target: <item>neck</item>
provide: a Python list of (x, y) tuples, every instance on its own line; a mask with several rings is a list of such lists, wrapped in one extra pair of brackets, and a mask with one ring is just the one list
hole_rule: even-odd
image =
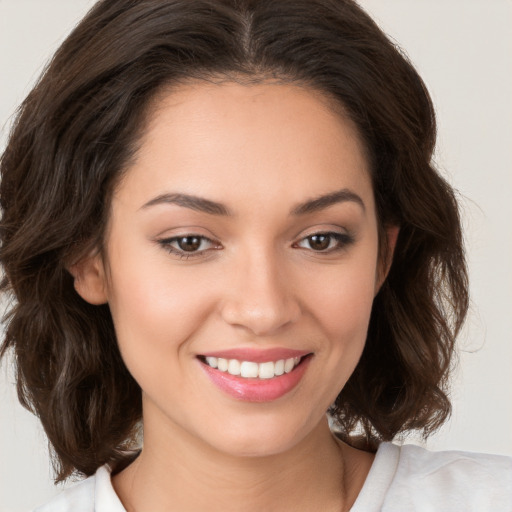
[(367, 458), (365, 464), (358, 456), (354, 457), (354, 450), (333, 438), (326, 419), (304, 439), (290, 449), (278, 454), (256, 457), (241, 457), (219, 452), (186, 435), (176, 436), (176, 431), (166, 437), (158, 434), (145, 424), (144, 447), (138, 458), (127, 468), (113, 478), (114, 487), (128, 512), (161, 511), (175, 510), (223, 512), (273, 510), (299, 512), (317, 510), (338, 512), (349, 509), (358, 493), (371, 464)]

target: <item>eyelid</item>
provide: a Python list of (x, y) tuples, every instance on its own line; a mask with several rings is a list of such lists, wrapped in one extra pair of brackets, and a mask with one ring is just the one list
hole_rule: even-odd
[[(335, 230), (331, 229), (318, 229), (302, 236), (298, 241), (293, 244), (293, 245), (320, 255), (323, 254), (330, 254), (344, 250), (355, 242), (355, 238), (352, 232)], [(314, 236), (319, 236), (321, 235), (327, 236), (331, 237), (337, 241), (337, 246), (323, 250), (314, 250), (313, 248), (301, 247), (299, 244)]]
[[(193, 232), (189, 232), (161, 238), (157, 238), (156, 242), (171, 254), (173, 254), (183, 259), (199, 258), (208, 256), (211, 251), (221, 249), (223, 245), (208, 236)], [(292, 243), (292, 248), (300, 248), (319, 255), (335, 253), (344, 250), (355, 242), (355, 238), (353, 234), (345, 230), (342, 231), (331, 228), (323, 229), (317, 229), (300, 237), (297, 242)], [(325, 249), (316, 250), (313, 248), (302, 247), (300, 244), (312, 237), (321, 235), (327, 236), (337, 241), (336, 246)], [(179, 240), (191, 237), (195, 237), (201, 239), (200, 247), (206, 240), (211, 246), (207, 248), (195, 251), (187, 251), (171, 245)]]
[[(197, 233), (189, 232), (157, 239), (156, 242), (163, 248), (170, 253), (180, 257), (180, 259), (187, 259), (203, 257), (207, 256), (209, 251), (220, 249), (221, 244), (209, 237)], [(196, 237), (201, 239), (201, 244), (204, 240), (209, 242), (214, 246), (209, 248), (196, 251), (185, 251), (170, 245), (174, 242), (187, 237)]]

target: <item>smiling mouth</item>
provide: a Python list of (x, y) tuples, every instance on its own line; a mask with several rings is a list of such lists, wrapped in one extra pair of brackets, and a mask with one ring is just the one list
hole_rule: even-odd
[(301, 357), (293, 357), (274, 361), (258, 362), (207, 356), (198, 356), (199, 360), (206, 365), (221, 372), (237, 377), (245, 379), (260, 380), (267, 380), (282, 376), (290, 373), (298, 366), (302, 364), (305, 359), (309, 358), (313, 354), (308, 354)]

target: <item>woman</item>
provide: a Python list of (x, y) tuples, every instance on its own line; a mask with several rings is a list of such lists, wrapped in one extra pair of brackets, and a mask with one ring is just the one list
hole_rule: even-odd
[(418, 74), (354, 2), (310, 1), (141, 1), (111, 0), (98, 3), (64, 43), (38, 85), (25, 101), (2, 160), (1, 204), (3, 212), (1, 261), (6, 273), (3, 288), (17, 299), (9, 314), (3, 351), (13, 347), (19, 371), (18, 381), (22, 402), (39, 416), (59, 462), (58, 482), (75, 472), (90, 477), (40, 510), (253, 510), (472, 510), (509, 510), (511, 501), (511, 462), (508, 458), (450, 452), (435, 454), (410, 446), (400, 448), (386, 442), (415, 429), (426, 436), (443, 423), (451, 409), (445, 391), (455, 341), (467, 309), (467, 283), (457, 206), (451, 189), (430, 164), (435, 140), (434, 110)]

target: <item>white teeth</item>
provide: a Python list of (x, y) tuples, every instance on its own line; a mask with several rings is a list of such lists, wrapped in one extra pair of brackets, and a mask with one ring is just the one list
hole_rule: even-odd
[(258, 363), (246, 361), (241, 362), (241, 369), (240, 374), (242, 377), (249, 378), (254, 378), (258, 377), (259, 367)]
[(240, 375), (240, 362), (237, 360), (233, 359), (228, 361), (228, 373), (232, 375)]
[(290, 373), (293, 369), (295, 365), (295, 361), (294, 358), (290, 358), (285, 360), (284, 369), (285, 373)]
[(213, 368), (217, 368), (218, 363), (218, 359), (215, 357), (206, 357), (206, 361), (210, 367), (211, 366)]
[(260, 379), (269, 379), (274, 377), (274, 369), (275, 367), (274, 362), (266, 362), (264, 363), (260, 363), (259, 366), (259, 370), (258, 375)]
[(226, 372), (232, 375), (248, 378), (270, 379), (276, 376), (280, 376), (286, 373), (290, 373), (301, 361), (300, 357), (291, 358), (274, 361), (259, 363), (248, 361), (241, 361), (234, 359), (227, 359), (208, 356), (204, 358), (208, 365), (221, 371)]
[(275, 364), (274, 372), (276, 376), (279, 376), (283, 374), (284, 372), (285, 361), (283, 360), (278, 360)]

